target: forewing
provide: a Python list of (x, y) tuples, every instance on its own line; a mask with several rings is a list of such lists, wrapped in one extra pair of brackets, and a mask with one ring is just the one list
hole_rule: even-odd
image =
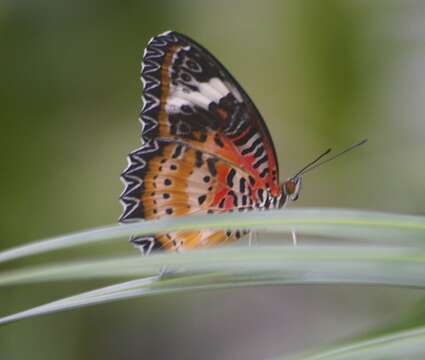
[(142, 76), (144, 83), (144, 96), (145, 104), (140, 116), (144, 125), (142, 137), (153, 139), (162, 138), (181, 140), (225, 159), (243, 168), (259, 181), (259, 186), (269, 187), (277, 195), (278, 179), (278, 170), (275, 151), (270, 134), (259, 112), (244, 90), (218, 60), (204, 48), (184, 35), (174, 32), (168, 32), (152, 39), (145, 52)]

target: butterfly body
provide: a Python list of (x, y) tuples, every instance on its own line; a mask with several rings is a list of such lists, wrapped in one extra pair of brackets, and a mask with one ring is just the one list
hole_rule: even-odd
[[(140, 116), (142, 124), (142, 146), (129, 154), (127, 167), (122, 175), (126, 187), (120, 198), (125, 208), (120, 221), (129, 222), (145, 219), (156, 219), (164, 217), (276, 208), (282, 207), (288, 199), (288, 190), (296, 188), (280, 185), (276, 155), (271, 137), (261, 116), (250, 98), (225, 68), (204, 48), (184, 35), (174, 32), (167, 32), (151, 39), (145, 51), (142, 69), (142, 78), (144, 85), (144, 103)], [(145, 253), (157, 248), (175, 250), (214, 245), (239, 238), (248, 231), (233, 231), (203, 230), (191, 232), (178, 232), (139, 237), (132, 240)]]

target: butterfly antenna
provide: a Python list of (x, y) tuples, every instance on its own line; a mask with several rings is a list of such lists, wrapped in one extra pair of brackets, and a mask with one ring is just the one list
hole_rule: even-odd
[(295, 176), (292, 177), (295, 178), (300, 175), (308, 171), (309, 168), (318, 162), (318, 161), (331, 152), (331, 148), (328, 148), (327, 150), (320, 155), (315, 159), (302, 168)]
[(352, 150), (367, 143), (368, 139), (363, 139), (363, 140), (350, 146), (344, 150), (325, 160), (321, 162), (316, 162), (325, 155), (329, 153), (330, 149), (329, 149), (314, 161), (302, 169), (296, 176), (303, 175), (318, 167), (319, 167), (328, 162), (335, 159)]

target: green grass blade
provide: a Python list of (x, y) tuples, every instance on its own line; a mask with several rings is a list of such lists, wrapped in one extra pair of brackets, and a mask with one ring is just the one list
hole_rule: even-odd
[(295, 357), (293, 360), (372, 360), (395, 359), (421, 359), (425, 358), (425, 327), (421, 327), (412, 330), (396, 332), (392, 334), (386, 335), (340, 347), (330, 350), (308, 356)]
[(154, 273), (165, 267), (171, 274), (160, 280), (156, 277), (150, 277), (146, 284), (141, 280), (131, 281), (64, 299), (0, 319), (1, 324), (33, 316), (111, 301), (123, 300), (131, 297), (152, 295), (186, 291), (205, 290), (246, 286), (259, 286), (285, 284), (332, 284), (336, 283), (359, 284), (381, 284), (385, 285), (425, 287), (425, 249), (377, 247), (290, 247), (276, 246), (256, 248), (225, 248), (176, 254), (172, 253), (146, 257), (121, 258), (40, 268), (29, 268), (16, 271), (5, 272), (0, 275), (0, 285), (13, 285), (31, 282), (78, 279), (88, 279), (102, 277), (136, 277)]
[(263, 212), (253, 212), (242, 214), (238, 213), (209, 216), (197, 216), (163, 219), (156, 221), (148, 221), (125, 225), (111, 226), (40, 241), (10, 249), (0, 252), (0, 263), (28, 256), (65, 248), (114, 239), (136, 233), (140, 235), (172, 231), (221, 228), (230, 229), (237, 228), (266, 229), (280, 231), (290, 231), (294, 228), (300, 232), (311, 233), (332, 236), (355, 236), (359, 230), (361, 236), (370, 236), (373, 229), (378, 239), (391, 234), (398, 236), (403, 235), (403, 239), (414, 238), (417, 245), (418, 239), (423, 244), (425, 231), (425, 217), (391, 214), (375, 212), (338, 209), (286, 209)]
[(328, 246), (265, 246), (250, 248), (226, 246), (214, 249), (191, 251), (182, 254), (172, 253), (163, 253), (146, 257), (136, 256), (68, 263), (63, 263), (32, 267), (15, 270), (0, 272), (0, 286), (39, 282), (120, 277), (138, 277), (155, 275), (164, 267), (176, 272), (201, 273), (224, 271), (231, 273), (250, 272), (254, 278), (270, 272), (295, 276), (301, 281), (319, 281), (323, 278), (328, 282), (344, 282), (375, 283), (403, 286), (417, 286), (422, 287), (425, 283), (425, 248), (405, 248), (358, 246), (354, 247)]
[(44, 305), (39, 306), (11, 315), (0, 318), (0, 325), (2, 325), (23, 319), (41, 315), (49, 314), (61, 311), (75, 309), (85, 306), (99, 304), (116, 300), (124, 299), (136, 296), (142, 296), (144, 291), (143, 286), (147, 286), (155, 281), (159, 280), (160, 276), (155, 276), (147, 278), (139, 279), (125, 282), (94, 290), (58, 300)]
[[(0, 262), (67, 247), (113, 239), (134, 233), (143, 234), (171, 231), (211, 228), (245, 228), (289, 231), (294, 228), (300, 232), (336, 236), (361, 237), (375, 235), (373, 239), (378, 244), (383, 244), (382, 237), (404, 235), (397, 242), (405, 247), (373, 246), (337, 247), (333, 246), (307, 247), (264, 246), (256, 248), (226, 247), (180, 254), (168, 253), (146, 257), (132, 257), (80, 262), (54, 264), (4, 272), (0, 273), (0, 286), (51, 281), (104, 278), (130, 278), (151, 276), (142, 280), (134, 280), (60, 300), (1, 319), (4, 323), (32, 316), (110, 301), (114, 301), (136, 296), (143, 296), (180, 291), (212, 289), (225, 287), (254, 286), (277, 284), (346, 283), (425, 287), (425, 247), (416, 245), (423, 245), (425, 230), (425, 218), (421, 217), (336, 209), (299, 209), (280, 211), (254, 212), (247, 214), (230, 214), (214, 216), (176, 218), (150, 222), (144, 222), (123, 226), (113, 226), (47, 240), (0, 252)], [(156, 274), (164, 267), (173, 271), (173, 275), (159, 281)]]

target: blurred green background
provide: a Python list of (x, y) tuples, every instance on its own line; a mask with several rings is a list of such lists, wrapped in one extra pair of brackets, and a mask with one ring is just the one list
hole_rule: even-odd
[[(145, 45), (150, 37), (169, 29), (177, 30), (192, 37), (213, 52), (236, 77), (251, 96), (262, 113), (273, 135), (283, 180), (329, 146), (339, 149), (365, 137), (369, 139), (368, 145), (306, 176), (301, 199), (293, 206), (322, 206), (359, 208), (417, 214), (425, 214), (424, 168), (425, 46), (424, 3), (411, 1), (181, 1), (98, 1), (2, 0), (0, 4), (0, 68), (2, 83), (0, 87), (1, 204), (0, 211), (0, 250), (51, 236), (117, 222), (121, 209), (118, 198), (123, 188), (118, 176), (125, 166), (127, 153), (139, 145), (140, 124), (136, 120), (141, 103), (140, 63)], [(408, 310), (422, 298), (423, 291), (371, 287), (323, 286), (297, 287), (293, 286), (193, 293), (139, 299), (27, 320), (0, 329), (0, 359), (168, 359), (256, 359), (305, 350), (407, 318), (415, 319)], [(51, 284), (0, 289), (1, 316), (106, 283), (84, 282), (80, 283)], [(121, 243), (86, 247), (42, 257), (43, 261), (134, 253), (124, 238)]]

